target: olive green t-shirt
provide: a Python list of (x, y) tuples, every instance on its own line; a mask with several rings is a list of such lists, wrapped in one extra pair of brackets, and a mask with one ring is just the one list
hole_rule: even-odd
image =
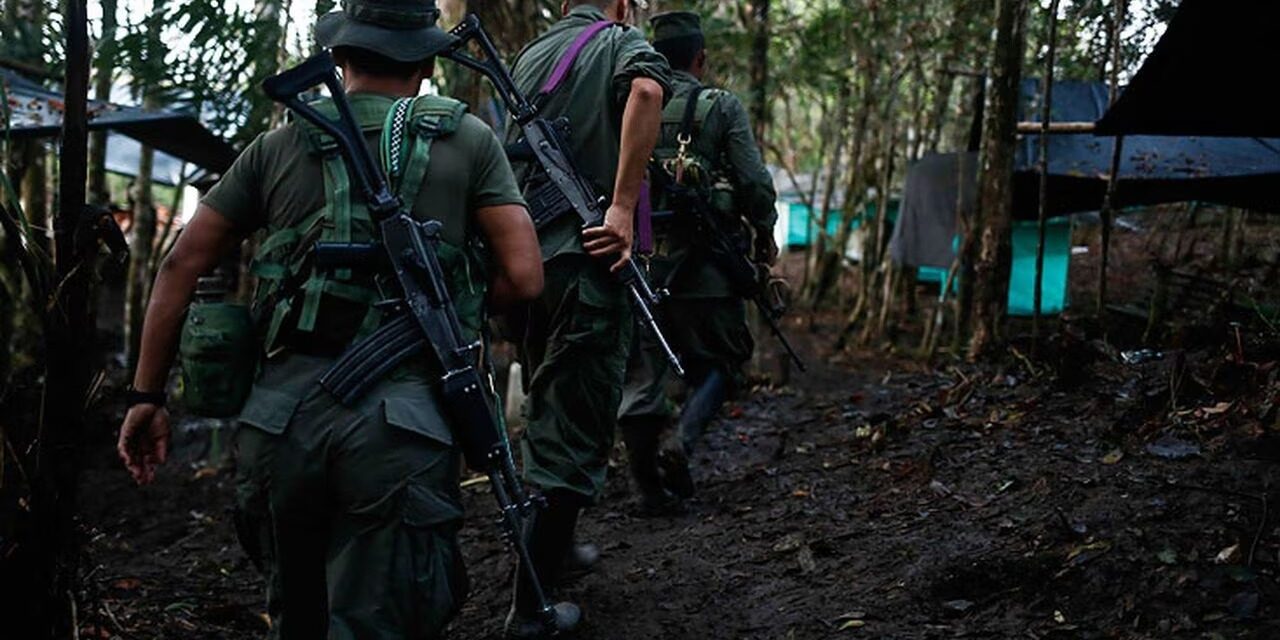
[[(247, 233), (266, 227), (275, 230), (296, 224), (325, 205), (323, 158), (312, 151), (302, 127), (292, 123), (258, 136), (241, 154), (229, 170), (204, 198), (202, 202), (233, 222), (238, 230)], [(500, 142), (483, 122), (468, 113), (454, 133), (434, 141), (424, 182), (411, 209), (418, 219), (434, 219), (442, 222), (444, 240), (459, 246), (474, 235), (472, 220), (475, 209), (510, 204), (525, 205)], [(379, 123), (396, 99), (376, 94), (353, 94), (349, 99), (363, 126), (372, 117)], [(368, 134), (367, 142), (377, 158), (378, 133)]]
[[(326, 204), (323, 158), (312, 146), (302, 125), (292, 123), (259, 136), (242, 153), (229, 170), (204, 198), (202, 202), (232, 222), (238, 230), (246, 234), (265, 228), (269, 234), (297, 225)], [(464, 115), (455, 132), (433, 140), (426, 172), (412, 208), (414, 218), (438, 220), (442, 225), (442, 239), (455, 247), (471, 246), (476, 234), (474, 212), (481, 208), (512, 204), (525, 205), (501, 144), (488, 126), (472, 115)], [(315, 327), (310, 333), (293, 333), (294, 321), (286, 320), (282, 330), (285, 344), (310, 346), (313, 350), (328, 345), (338, 352), (354, 335), (369, 311), (366, 305), (328, 295), (321, 300)], [(380, 127), (395, 98), (372, 94), (354, 94), (349, 99), (371, 150), (378, 149)], [(372, 287), (372, 274), (358, 273), (352, 283)], [(467, 286), (484, 287), (470, 278), (484, 276), (466, 271)]]
[[(631, 27), (620, 26), (607, 29), (595, 36), (582, 51), (562, 86), (542, 104), (540, 114), (549, 120), (567, 118), (571, 131), (567, 145), (574, 164), (607, 200), (611, 195), (619, 161), (622, 118), (633, 80), (640, 77), (652, 79), (662, 86), (666, 97), (671, 95), (671, 70), (666, 59), (652, 48), (640, 30)], [(523, 94), (532, 97), (541, 89), (570, 45), (588, 26), (607, 19), (602, 10), (590, 5), (580, 5), (524, 48), (517, 57), (512, 72), (517, 86)], [(539, 231), (544, 261), (563, 253), (582, 253), (580, 234), (581, 221), (574, 216), (566, 216)], [(510, 143), (519, 137), (519, 128), (510, 127)]]

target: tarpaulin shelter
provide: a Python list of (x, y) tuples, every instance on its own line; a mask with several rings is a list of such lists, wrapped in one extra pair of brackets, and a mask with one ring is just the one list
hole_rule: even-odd
[[(117, 132), (164, 153), (213, 173), (223, 173), (237, 157), (234, 148), (227, 142), (203, 126), (195, 116), (168, 110), (150, 110), (90, 100), (88, 129), (93, 130), (108, 130)], [(0, 78), (8, 98), (9, 124), (8, 135), (14, 139), (53, 137), (61, 133), (63, 96), (8, 70), (0, 69)]]
[(1273, 0), (1183, 0), (1161, 39), (1132, 80), (1126, 92), (1098, 123), (1098, 135), (1129, 135), (1140, 134), (1174, 136), (1190, 135), (1255, 137), (1280, 137), (1280, 100), (1270, 79), (1280, 43), (1280, 3)]
[[(1280, 139), (1204, 137), (1193, 136), (1175, 137), (1142, 135), (1124, 137), (1115, 205), (1123, 207), (1187, 201), (1209, 202), (1258, 210), (1280, 210), (1280, 190), (1273, 188), (1280, 178)], [(1049, 214), (1053, 216), (1100, 209), (1106, 190), (1115, 138), (1084, 134), (1050, 135), (1049, 146)], [(1103, 117), (1108, 107), (1108, 88), (1101, 82), (1060, 82), (1054, 88), (1051, 122), (1093, 122)], [(1019, 140), (1014, 181), (1014, 214), (1021, 219), (1035, 219), (1038, 213), (1039, 173), (1039, 135), (1026, 135)], [(1022, 121), (1039, 121), (1040, 81), (1028, 78), (1022, 85)], [(1203, 91), (1199, 86), (1187, 94)]]

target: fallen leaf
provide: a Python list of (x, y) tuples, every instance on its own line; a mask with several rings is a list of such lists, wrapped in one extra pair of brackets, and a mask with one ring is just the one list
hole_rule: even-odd
[(865, 626), (865, 621), (861, 620), (848, 620), (841, 624), (838, 628), (839, 631), (861, 628)]
[(197, 470), (193, 475), (192, 480), (199, 480), (216, 476), (218, 473), (218, 469), (213, 466), (206, 466)]
[(779, 542), (774, 545), (773, 550), (776, 552), (788, 552), (798, 550), (804, 543), (804, 537), (802, 533), (795, 532), (785, 535)]
[(1093, 543), (1074, 547), (1068, 554), (1067, 559), (1069, 561), (1075, 560), (1087, 552), (1098, 552), (1098, 554), (1109, 552), (1111, 548), (1111, 544), (1106, 541), (1099, 541)]
[(132, 590), (138, 588), (141, 584), (141, 580), (134, 578), (121, 578), (112, 584), (113, 588), (124, 590)]
[(1241, 556), (1240, 544), (1234, 544), (1220, 551), (1215, 557), (1216, 564), (1236, 564), (1239, 560)]
[(1066, 620), (1065, 616), (1060, 610), (1055, 610), (1053, 616), (1054, 621), (1058, 624), (1065, 624)]
[(797, 559), (803, 573), (808, 574), (814, 572), (817, 568), (817, 564), (810, 546), (806, 544), (799, 549), (797, 555)]
[(798, 490), (793, 491), (791, 495), (796, 498), (806, 498), (811, 495), (809, 491), (801, 489), (796, 489)]
[(1157, 557), (1163, 564), (1170, 565), (1176, 564), (1178, 560), (1178, 554), (1174, 549), (1166, 548), (1156, 554)]
[(1106, 465), (1114, 465), (1123, 459), (1124, 455), (1123, 451), (1119, 449), (1115, 449), (1105, 455), (1101, 460), (1102, 463)]
[(1233, 402), (1220, 402), (1211, 407), (1205, 407), (1200, 410), (1205, 416), (1219, 415), (1225, 413), (1233, 406)]

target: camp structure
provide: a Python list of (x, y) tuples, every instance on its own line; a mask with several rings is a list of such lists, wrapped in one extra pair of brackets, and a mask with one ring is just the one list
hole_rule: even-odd
[[(93, 130), (107, 130), (151, 147), (164, 154), (157, 159), (157, 166), (163, 169), (177, 163), (185, 162), (210, 174), (220, 174), (230, 167), (236, 156), (234, 148), (226, 141), (203, 126), (194, 115), (167, 110), (150, 110), (90, 100), (88, 129)], [(57, 137), (61, 133), (63, 104), (62, 95), (9, 70), (0, 68), (0, 80), (8, 105), (8, 120), (3, 132), (13, 140)], [(116, 149), (116, 159), (121, 162), (137, 146), (123, 140), (108, 140), (108, 153)], [(112, 163), (109, 156), (108, 168), (125, 172), (125, 167)], [(165, 180), (169, 172), (159, 171), (157, 177)]]
[(1096, 125), (1098, 135), (1137, 135), (1247, 137), (1280, 137), (1280, 101), (1266, 78), (1269, 61), (1274, 61), (1280, 32), (1280, 3), (1273, 0), (1183, 0), (1159, 42), (1144, 62), (1119, 100)]
[[(770, 168), (777, 194), (776, 207), (778, 219), (774, 229), (774, 238), (777, 246), (785, 250), (803, 250), (818, 240), (823, 218), (818, 212), (824, 203), (828, 205), (826, 217), (826, 235), (830, 238), (837, 237), (844, 220), (845, 196), (843, 185), (835, 184), (828, 200), (824, 191), (825, 172), (790, 176), (777, 167)], [(863, 223), (876, 220), (876, 207), (879, 200), (874, 189), (869, 189), (859, 213), (854, 215), (850, 223), (853, 229), (844, 253), (848, 260), (855, 262), (860, 260), (863, 247), (860, 237)], [(888, 209), (890, 223), (897, 218), (901, 197), (891, 193)]]
[[(1194, 201), (1265, 210), (1280, 208), (1280, 192), (1273, 187), (1280, 178), (1280, 140), (1185, 136), (1173, 137), (1145, 136), (1125, 137), (1114, 201), (1119, 208), (1175, 202)], [(953, 262), (958, 211), (975, 207), (977, 188), (977, 153), (929, 155), (908, 169), (901, 215), (895, 225), (889, 252), (898, 265), (925, 267), (922, 278), (936, 280)], [(1071, 214), (1100, 210), (1110, 177), (1114, 138), (1084, 133), (1050, 135), (1049, 141), (1048, 228), (1042, 311), (1055, 314), (1066, 307), (1066, 285), (1070, 256)], [(1039, 210), (1039, 135), (1024, 135), (1018, 142), (1013, 189), (1015, 223), (1013, 231), (1013, 271), (1010, 285), (1009, 314), (1032, 315), (1035, 255), (1038, 238), (1035, 221)], [(1108, 89), (1102, 82), (1056, 82), (1050, 122), (1093, 122), (1103, 117), (1108, 105)], [(1021, 121), (1039, 122), (1040, 81), (1028, 78), (1022, 85)]]

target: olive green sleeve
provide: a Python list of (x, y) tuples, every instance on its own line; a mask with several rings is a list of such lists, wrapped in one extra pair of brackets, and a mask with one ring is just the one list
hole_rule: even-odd
[(655, 51), (638, 30), (629, 29), (619, 44), (620, 50), (613, 74), (613, 86), (615, 99), (619, 105), (624, 105), (629, 98), (631, 83), (635, 78), (644, 77), (655, 81), (663, 88), (664, 96), (663, 103), (666, 104), (673, 94), (673, 82), (672, 71), (666, 58)]
[(267, 219), (262, 188), (263, 166), (263, 142), (265, 133), (253, 140), (238, 157), (231, 167), (202, 199), (202, 203), (231, 221), (236, 229), (245, 233), (252, 232), (266, 225)]
[(492, 130), (475, 116), (468, 114), (464, 118), (456, 135), (462, 136), (461, 140), (472, 153), (471, 179), (468, 191), (467, 206), (470, 212), (480, 208), (512, 204), (526, 206), (503, 147)]
[(775, 205), (776, 193), (771, 175), (768, 171), (752, 131), (749, 117), (744, 106), (736, 96), (726, 93), (716, 103), (716, 111), (723, 128), (722, 148), (737, 192), (736, 200), (745, 208), (744, 215), (756, 229), (771, 234), (777, 218)]

